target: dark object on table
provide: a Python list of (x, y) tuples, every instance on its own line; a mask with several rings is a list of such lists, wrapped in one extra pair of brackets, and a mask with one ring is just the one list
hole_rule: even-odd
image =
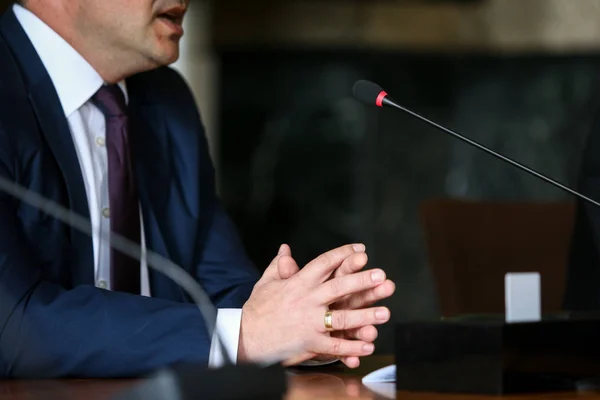
[(558, 314), (544, 317), (541, 322), (516, 323), (505, 323), (503, 315), (470, 317), (428, 322), (401, 323), (396, 326), (395, 361), (397, 369), (397, 390), (427, 391), (435, 392), (494, 394), (569, 391), (581, 389), (589, 390), (599, 386), (590, 384), (597, 381), (600, 376), (600, 316), (596, 314)]

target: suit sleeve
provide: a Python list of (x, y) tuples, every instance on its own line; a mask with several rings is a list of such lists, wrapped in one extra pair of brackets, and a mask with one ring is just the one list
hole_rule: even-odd
[[(17, 201), (7, 195), (0, 193), (0, 377), (27, 377), (42, 378), (65, 377), (118, 377), (137, 376), (170, 364), (185, 362), (207, 363), (210, 341), (198, 310), (192, 305), (103, 290), (90, 286), (80, 286), (70, 290), (44, 280), (40, 269), (27, 249), (16, 214)], [(0, 161), (0, 177), (13, 180), (5, 164)]]
[(247, 257), (234, 225), (217, 200), (215, 200), (212, 215), (212, 222), (203, 233), (198, 247), (199, 253), (199, 259), (197, 265), (197, 278), (208, 293), (217, 308), (241, 308), (249, 297), (259, 277), (258, 271)]

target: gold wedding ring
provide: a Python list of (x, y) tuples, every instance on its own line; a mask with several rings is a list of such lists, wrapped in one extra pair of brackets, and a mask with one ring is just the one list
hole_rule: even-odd
[(329, 310), (325, 312), (324, 321), (325, 327), (327, 331), (333, 331), (332, 319), (332, 315), (333, 311)]

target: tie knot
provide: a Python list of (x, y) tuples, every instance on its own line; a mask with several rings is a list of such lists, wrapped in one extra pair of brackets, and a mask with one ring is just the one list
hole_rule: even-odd
[(92, 100), (100, 109), (106, 117), (125, 116), (127, 107), (123, 92), (118, 85), (114, 84), (110, 85), (103, 85), (95, 94), (92, 98)]

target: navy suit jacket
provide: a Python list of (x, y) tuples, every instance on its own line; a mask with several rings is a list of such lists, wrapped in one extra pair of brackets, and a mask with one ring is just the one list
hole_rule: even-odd
[[(149, 271), (152, 298), (102, 290), (94, 286), (93, 248), (91, 238), (6, 194), (0, 192), (0, 377), (103, 377), (136, 376), (167, 365), (186, 362), (207, 363), (211, 340), (199, 312), (182, 289), (160, 273)], [(258, 278), (258, 272), (248, 259), (234, 227), (219, 204), (215, 191), (213, 169), (200, 117), (188, 87), (175, 71), (166, 67), (134, 76), (127, 81), (133, 130), (131, 140), (144, 223), (147, 247), (180, 265), (199, 281), (218, 308), (242, 307)], [(89, 219), (89, 212), (83, 179), (68, 124), (54, 87), (38, 56), (13, 12), (9, 10), (0, 16), (0, 175), (67, 207)]]

